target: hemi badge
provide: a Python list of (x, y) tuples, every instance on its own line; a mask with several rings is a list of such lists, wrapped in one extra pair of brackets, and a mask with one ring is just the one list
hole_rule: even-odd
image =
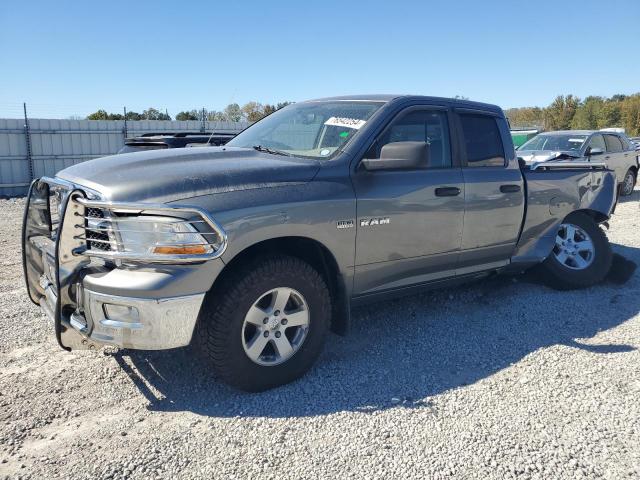
[(344, 229), (353, 228), (354, 226), (354, 220), (340, 220), (336, 222), (336, 228), (339, 229)]

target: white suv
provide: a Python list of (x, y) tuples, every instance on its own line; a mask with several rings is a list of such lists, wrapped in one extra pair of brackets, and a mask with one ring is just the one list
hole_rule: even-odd
[(521, 146), (518, 150), (518, 157), (529, 163), (542, 162), (562, 158), (589, 160), (602, 160), (615, 172), (621, 195), (626, 196), (632, 194), (638, 176), (639, 166), (639, 155), (634, 146), (623, 133), (615, 131), (567, 130), (565, 131), (545, 132), (538, 135)]

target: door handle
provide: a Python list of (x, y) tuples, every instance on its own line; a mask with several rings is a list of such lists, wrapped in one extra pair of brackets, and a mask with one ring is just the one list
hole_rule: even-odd
[(439, 187), (435, 189), (435, 195), (440, 197), (455, 196), (459, 195), (461, 192), (460, 188), (456, 187)]
[(513, 184), (510, 184), (506, 185), (501, 185), (499, 190), (503, 193), (513, 193), (520, 192), (522, 188), (518, 185)]

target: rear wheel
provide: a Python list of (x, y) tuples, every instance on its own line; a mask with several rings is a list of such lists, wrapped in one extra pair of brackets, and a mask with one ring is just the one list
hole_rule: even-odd
[(548, 258), (541, 265), (544, 281), (554, 288), (564, 290), (588, 287), (602, 281), (609, 271), (612, 260), (612, 253), (610, 245), (604, 232), (592, 218), (582, 213), (575, 213), (566, 218), (561, 225), (556, 236), (554, 248)]
[(632, 194), (636, 183), (636, 172), (630, 168), (626, 173), (622, 184), (621, 195), (628, 196)]
[(321, 351), (328, 330), (331, 309), (329, 291), (321, 275), (308, 264), (297, 258), (281, 255), (256, 260), (227, 276), (218, 291), (209, 294), (201, 312), (198, 339), (203, 351), (210, 361), (216, 374), (226, 383), (246, 391), (261, 391), (293, 381), (305, 373), (311, 366)]

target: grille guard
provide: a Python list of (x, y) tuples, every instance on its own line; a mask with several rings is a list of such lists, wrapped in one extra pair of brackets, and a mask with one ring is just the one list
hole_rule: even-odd
[[(124, 260), (128, 262), (148, 264), (159, 263), (186, 264), (214, 259), (222, 255), (227, 247), (227, 237), (223, 229), (203, 210), (196, 207), (147, 204), (134, 204), (103, 201), (96, 192), (57, 178), (42, 177), (33, 181), (30, 186), (25, 208), (22, 231), (22, 261), (28, 294), (33, 303), (38, 304), (53, 322), (58, 343), (64, 350), (95, 348), (90, 339), (94, 326), (90, 318), (83, 315), (84, 301), (82, 297), (82, 284), (84, 276), (92, 269), (91, 256), (114, 261)], [(176, 221), (201, 222), (206, 224), (204, 231), (197, 227), (198, 232), (218, 236), (216, 243), (217, 249), (205, 255), (154, 255), (135, 255), (120, 251), (98, 252), (88, 251), (85, 238), (86, 223), (77, 219), (86, 217), (87, 208), (99, 208), (109, 212), (136, 214), (163, 214), (176, 217)], [(58, 208), (60, 219), (56, 229), (52, 224), (50, 205), (51, 188), (61, 191)], [(78, 319), (84, 319), (85, 323), (80, 324)]]
[[(76, 214), (80, 205), (70, 200), (84, 195), (82, 191), (76, 189), (71, 185), (44, 178), (34, 180), (30, 187), (25, 209), (22, 236), (23, 266), (29, 297), (35, 303), (41, 305), (46, 314), (53, 320), (57, 340), (61, 347), (67, 350), (78, 347), (84, 339), (70, 327), (71, 314), (77, 307), (73, 286), (79, 276), (82, 264), (88, 261), (83, 257), (77, 257), (71, 253), (79, 245), (74, 232), (75, 228), (65, 230), (64, 225), (71, 222), (71, 217)], [(64, 192), (59, 205), (60, 220), (57, 229), (57, 236), (53, 238), (50, 207), (50, 185), (63, 186)]]

